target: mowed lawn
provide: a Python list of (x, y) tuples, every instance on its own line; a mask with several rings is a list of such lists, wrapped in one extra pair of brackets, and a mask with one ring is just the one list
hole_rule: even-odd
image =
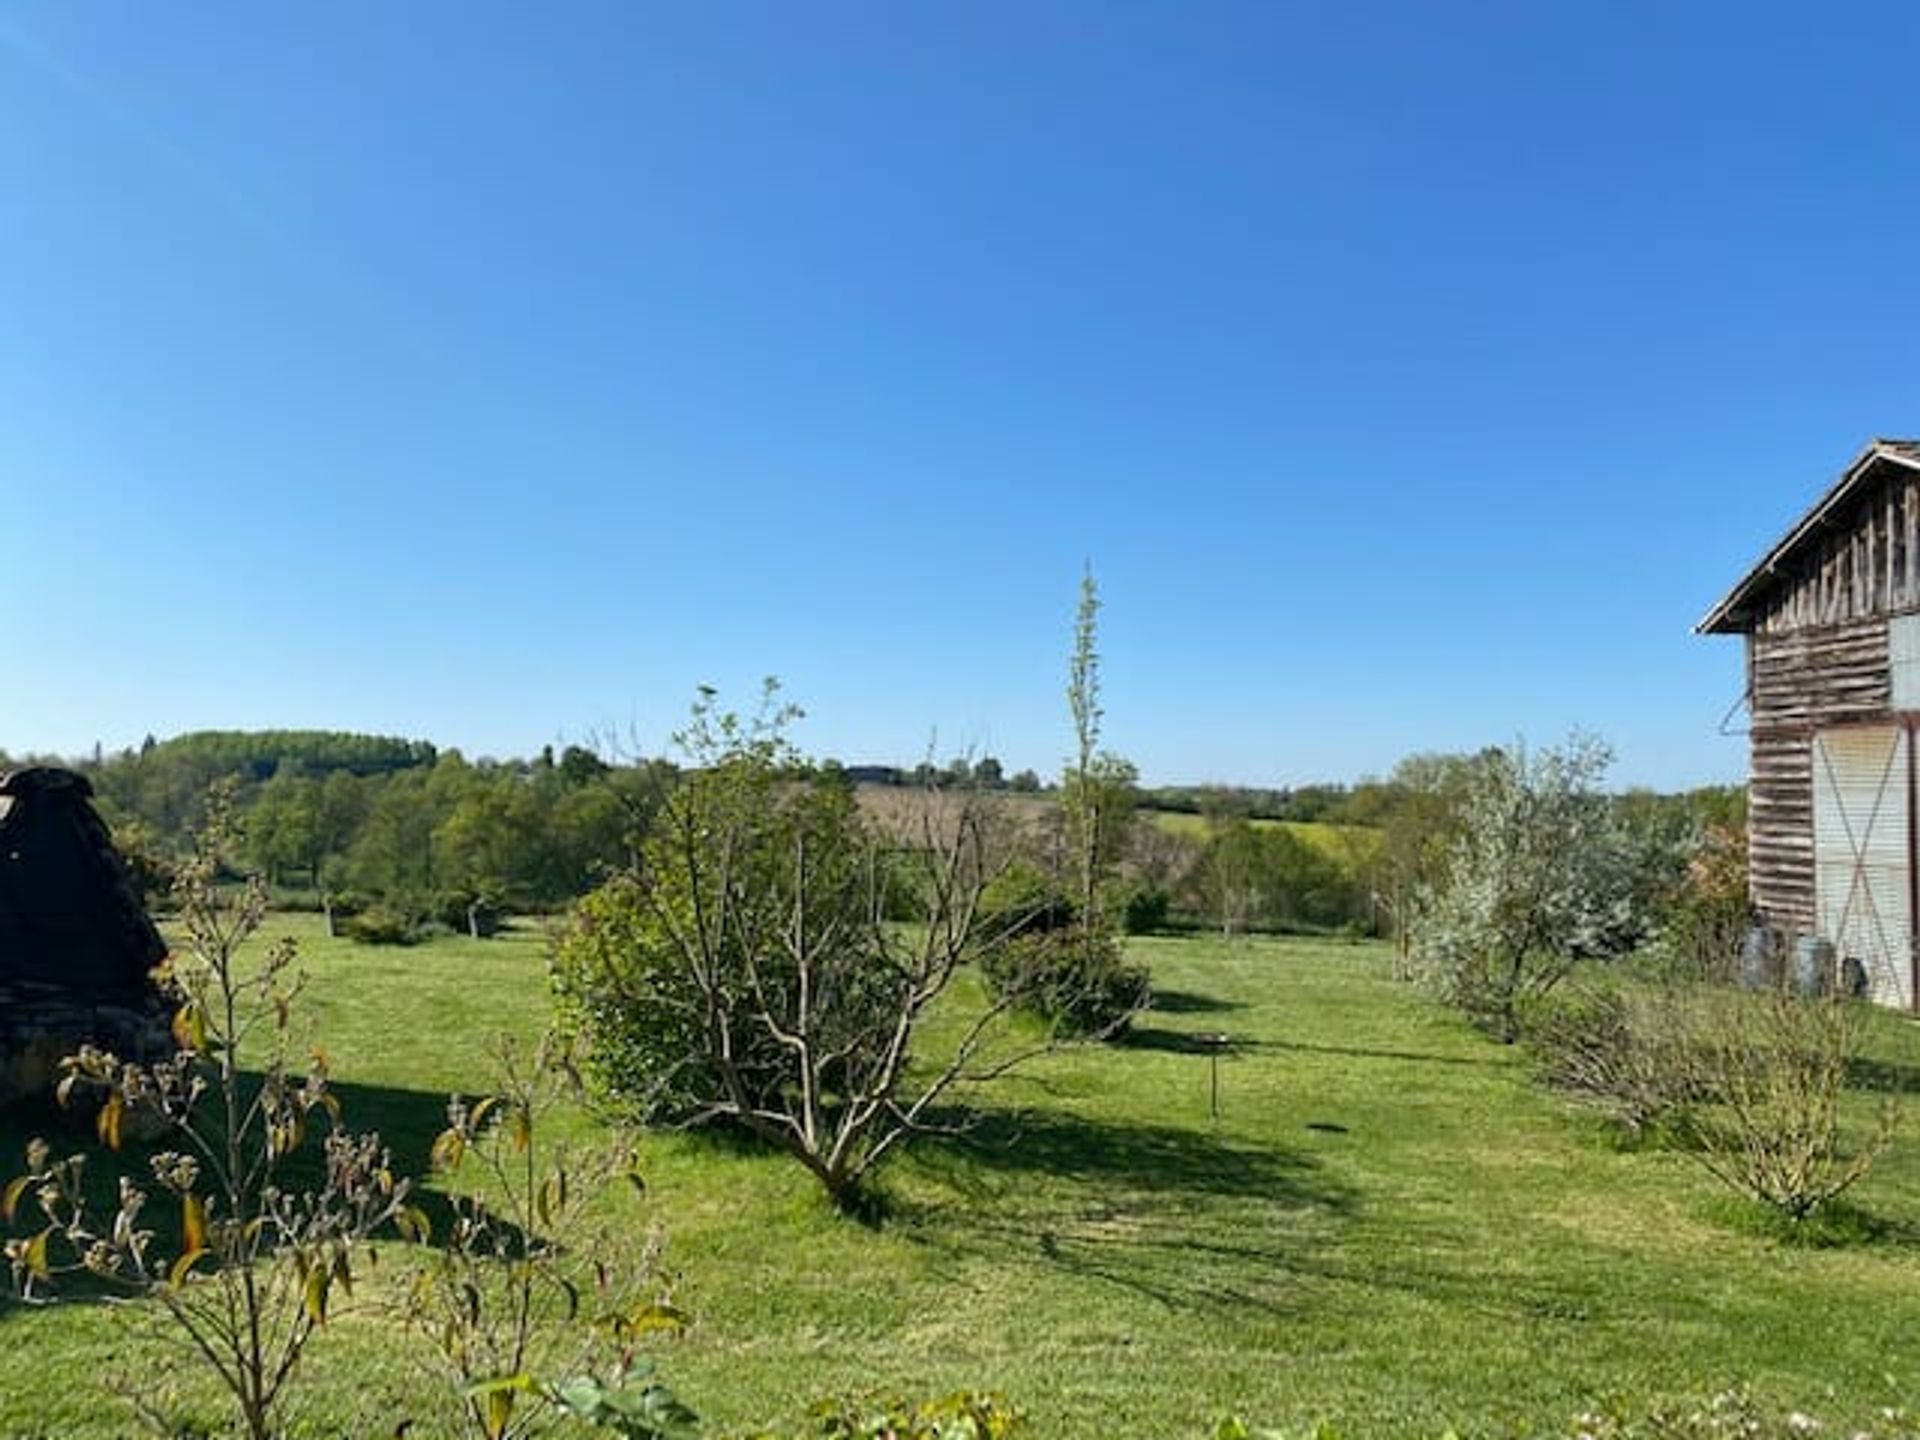
[[(1566, 1434), (1570, 1418), (1597, 1399), (1641, 1409), (1746, 1384), (1779, 1409), (1804, 1408), (1837, 1425), (1920, 1392), (1920, 1143), (1897, 1150), (1858, 1194), (1883, 1238), (1831, 1248), (1781, 1244), (1751, 1227), (1684, 1155), (1622, 1152), (1530, 1083), (1521, 1055), (1487, 1042), (1388, 977), (1383, 948), (1315, 940), (1134, 941), (1162, 996), (1128, 1045), (1061, 1053), (985, 1093), (986, 1119), (967, 1139), (928, 1141), (891, 1172), (892, 1218), (876, 1229), (831, 1214), (792, 1164), (687, 1136), (654, 1137), (642, 1150), (651, 1194), (631, 1201), (634, 1227), (662, 1225), (694, 1330), (659, 1353), (665, 1376), (721, 1433), (788, 1416), (825, 1393), (996, 1387), (1029, 1412), (1036, 1437), (1197, 1436), (1223, 1410), (1287, 1428), (1328, 1419), (1355, 1436)], [(383, 1128), (418, 1171), (450, 1088), (482, 1088), (487, 1037), (501, 1030), (535, 1035), (546, 1019), (543, 937), (531, 926), (499, 940), (382, 951), (326, 941), (305, 917), (288, 917), (314, 978), (315, 1035), (330, 1051), (354, 1121)], [(150, 1387), (164, 1370), (126, 1311), (73, 1306), (0, 1310), (0, 1434), (106, 1438), (130, 1432), (127, 1414), (99, 1398), (100, 1375), (125, 1370)], [(389, 1434), (397, 1416), (419, 1416), (418, 1436), (442, 1433), (399, 1329), (366, 1296), (314, 1349), (308, 1434)], [(1920, 1065), (1913, 1027), (1890, 1016), (1875, 1036), (1889, 1074)], [(1209, 1062), (1192, 1037), (1218, 1030), (1237, 1046), (1220, 1064), (1220, 1118), (1209, 1119)], [(384, 1246), (382, 1274), (404, 1274), (406, 1247)]]

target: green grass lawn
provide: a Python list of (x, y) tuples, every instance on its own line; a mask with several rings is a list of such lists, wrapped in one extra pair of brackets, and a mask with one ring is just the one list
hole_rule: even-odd
[[(1885, 1234), (1844, 1248), (1785, 1245), (1749, 1227), (1684, 1155), (1621, 1152), (1530, 1084), (1519, 1055), (1487, 1042), (1387, 978), (1383, 948), (1311, 940), (1135, 940), (1162, 997), (1128, 1045), (1060, 1054), (991, 1089), (984, 1123), (965, 1140), (928, 1141), (892, 1171), (893, 1218), (876, 1230), (833, 1215), (791, 1163), (682, 1135), (649, 1139), (642, 1154), (651, 1189), (633, 1222), (662, 1224), (695, 1328), (661, 1353), (664, 1372), (692, 1406), (728, 1428), (796, 1414), (811, 1397), (865, 1386), (912, 1393), (973, 1386), (1000, 1388), (1033, 1416), (1036, 1437), (1195, 1436), (1223, 1409), (1287, 1427), (1330, 1418), (1354, 1436), (1563, 1433), (1572, 1414), (1609, 1396), (1643, 1407), (1747, 1383), (1765, 1400), (1840, 1423), (1915, 1394), (1920, 1361), (1920, 1155), (1898, 1148), (1858, 1194)], [(380, 1126), (419, 1171), (449, 1088), (480, 1088), (489, 1034), (538, 1032), (546, 1012), (542, 937), (530, 928), (497, 940), (382, 951), (326, 941), (306, 917), (288, 917), (315, 977), (313, 1014), (358, 1123)], [(0, 1434), (117, 1437), (131, 1428), (97, 1386), (117, 1366), (151, 1381), (166, 1369), (127, 1311), (80, 1305), (0, 1309)], [(366, 1304), (335, 1322), (313, 1353), (311, 1433), (390, 1434), (393, 1414), (424, 1414), (423, 1392), (392, 1323)], [(1217, 1029), (1240, 1043), (1220, 1067), (1221, 1119), (1208, 1119), (1208, 1063), (1190, 1037)], [(1891, 1065), (1920, 1065), (1913, 1027), (1889, 1016), (1878, 1039)], [(18, 1121), (0, 1140), (18, 1152)]]

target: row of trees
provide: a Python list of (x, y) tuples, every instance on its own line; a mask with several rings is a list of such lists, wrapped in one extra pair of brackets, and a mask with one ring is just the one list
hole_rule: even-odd
[[(325, 732), (203, 732), (82, 763), (137, 874), (158, 898), (201, 795), (215, 778), (235, 778), (248, 860), (287, 898), (363, 915), (358, 927), (364, 938), (409, 938), (435, 920), (480, 934), (502, 910), (558, 910), (631, 858), (675, 772), (663, 761), (613, 765), (580, 746), (522, 761), (471, 761), (423, 742)], [(1412, 756), (1382, 780), (1274, 794), (1339, 796), (1311, 834), (1272, 821), (1261, 792), (1214, 787), (1170, 796), (1194, 804), (1205, 822), (1185, 829), (1163, 823), (1169, 791), (1140, 791), (1132, 765), (1095, 748), (1051, 786), (1028, 773), (1008, 778), (990, 755), (912, 771), (821, 763), (822, 774), (854, 787), (877, 812), (921, 792), (1008, 794), (1027, 807), (1031, 863), (1054, 880), (1069, 914), (1096, 910), (1127, 930), (1155, 929), (1172, 923), (1212, 927), (1223, 933), (1299, 929), (1406, 936), (1415, 895), (1439, 873), (1472, 780), (1501, 754)], [(1641, 853), (1654, 858), (1641, 880), (1655, 891), (1670, 883), (1681, 841), (1707, 823), (1740, 823), (1740, 791), (1709, 788), (1674, 797), (1633, 791), (1605, 802), (1624, 827), (1648, 839)], [(1076, 815), (1086, 794), (1095, 797), (1099, 883), (1085, 894), (1085, 846)]]

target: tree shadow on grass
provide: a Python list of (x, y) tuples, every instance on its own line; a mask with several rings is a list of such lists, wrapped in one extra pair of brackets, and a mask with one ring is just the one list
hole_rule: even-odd
[(1316, 1044), (1302, 1041), (1267, 1039), (1239, 1043), (1248, 1050), (1284, 1051), (1341, 1056), (1350, 1058), (1422, 1063), (1456, 1067), (1509, 1068), (1522, 1062), (1516, 1047), (1504, 1047), (1502, 1052), (1487, 1056), (1455, 1056), (1389, 1049)]
[(1351, 1192), (1327, 1175), (1314, 1158), (1291, 1150), (1232, 1142), (1191, 1128), (1104, 1122), (1067, 1114), (994, 1111), (973, 1115), (959, 1133), (914, 1151), (916, 1171), (939, 1181), (953, 1198), (902, 1209), (914, 1239), (959, 1257), (1038, 1262), (1066, 1274), (1118, 1287), (1176, 1310), (1252, 1308), (1271, 1315), (1291, 1312), (1299, 1264), (1356, 1205)]
[(1165, 990), (1156, 988), (1152, 997), (1151, 1010), (1166, 1014), (1204, 1014), (1221, 1013), (1245, 1009), (1245, 1005), (1240, 1002), (1224, 1000), (1197, 992), (1177, 990)]
[[(0, 1187), (25, 1171), (27, 1146), (33, 1138), (45, 1139), (56, 1159), (77, 1153), (85, 1156), (84, 1185), (90, 1210), (97, 1223), (110, 1224), (117, 1206), (118, 1184), (123, 1176), (148, 1192), (148, 1202), (139, 1215), (140, 1226), (154, 1231), (153, 1254), (170, 1258), (180, 1250), (180, 1206), (152, 1182), (151, 1158), (160, 1152), (189, 1150), (177, 1132), (127, 1140), (117, 1152), (100, 1142), (95, 1127), (98, 1104), (79, 1100), (65, 1110), (46, 1097), (0, 1108)], [(427, 1215), (435, 1238), (447, 1235), (453, 1214), (446, 1195), (429, 1187), (431, 1143), (447, 1124), (447, 1096), (429, 1092), (335, 1081), (329, 1088), (341, 1103), (344, 1126), (350, 1133), (377, 1132), (390, 1151), (393, 1174), (414, 1183), (410, 1201)], [(281, 1173), (289, 1190), (316, 1184), (322, 1175), (319, 1140), (323, 1126), (316, 1123), (302, 1151), (289, 1159)], [(122, 1298), (127, 1292), (83, 1274), (62, 1277), (57, 1293), (62, 1301), (83, 1302)], [(24, 1195), (11, 1226), (0, 1226), (0, 1236), (25, 1237), (44, 1227), (46, 1221), (32, 1195)], [(39, 1308), (14, 1302), (11, 1278), (0, 1261), (0, 1322)], [(211, 1096), (202, 1104), (210, 1117), (216, 1109)]]
[(1900, 1096), (1920, 1094), (1920, 1065), (1856, 1055), (1847, 1062), (1847, 1085), (1853, 1089)]
[(1231, 1054), (1236, 1047), (1233, 1041), (1221, 1044), (1208, 1040), (1198, 1033), (1148, 1026), (1134, 1025), (1116, 1042), (1121, 1048), (1184, 1055)]

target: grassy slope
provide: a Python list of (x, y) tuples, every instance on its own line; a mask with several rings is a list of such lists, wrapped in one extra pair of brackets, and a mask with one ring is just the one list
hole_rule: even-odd
[[(665, 1225), (697, 1329), (663, 1356), (669, 1375), (696, 1407), (734, 1426), (793, 1411), (809, 1396), (863, 1383), (912, 1390), (990, 1383), (1028, 1407), (1044, 1437), (1193, 1434), (1221, 1407), (1288, 1424), (1331, 1416), (1361, 1435), (1548, 1431), (1598, 1395), (1687, 1398), (1747, 1379), (1769, 1398), (1838, 1419), (1915, 1389), (1920, 1305), (1910, 1239), (1830, 1251), (1784, 1247), (1729, 1224), (1715, 1190), (1681, 1156), (1614, 1152), (1527, 1084), (1516, 1059), (1386, 980), (1380, 950), (1315, 941), (1137, 941), (1166, 999), (1129, 1048), (1062, 1055), (994, 1091), (995, 1117), (968, 1143), (923, 1147), (895, 1171), (898, 1218), (877, 1233), (827, 1214), (792, 1166), (680, 1136), (648, 1142), (651, 1216)], [(545, 1011), (539, 937), (388, 952), (328, 944), (295, 917), (325, 1001), (320, 1024), (360, 1122), (381, 1124), (419, 1166), (446, 1087), (481, 1085), (480, 1037), (501, 1024), (531, 1032)], [(75, 1306), (39, 1313), (0, 1309), (0, 1335), (37, 1358), (0, 1368), (0, 1434), (118, 1435), (127, 1427), (96, 1398), (95, 1376), (112, 1362), (140, 1364), (122, 1315)], [(315, 1370), (336, 1413), (354, 1396), (410, 1393), (385, 1322), (365, 1314), (339, 1322)], [(1862, 1203), (1909, 1235), (1920, 1230), (1920, 1158), (1897, 1152), (1862, 1192)], [(1247, 1042), (1221, 1069), (1224, 1117), (1207, 1120), (1207, 1062), (1182, 1037), (1215, 1028)], [(1889, 1021), (1885, 1041), (1907, 1065), (1920, 1060), (1910, 1026)]]

